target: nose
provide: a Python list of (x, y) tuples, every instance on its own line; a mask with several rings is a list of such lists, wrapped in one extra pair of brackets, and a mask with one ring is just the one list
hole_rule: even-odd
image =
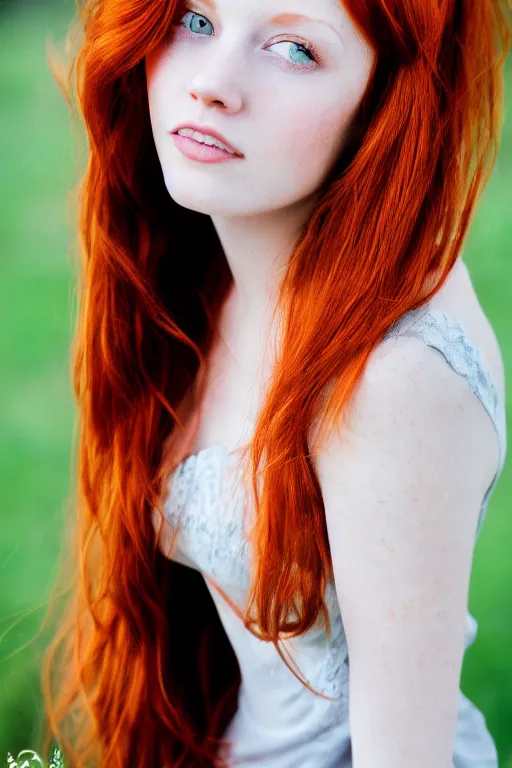
[(218, 42), (215, 54), (210, 50), (191, 80), (189, 84), (189, 93), (193, 99), (201, 101), (207, 106), (217, 106), (222, 109), (231, 112), (236, 112), (241, 109), (243, 102), (243, 96), (239, 85), (240, 67), (240, 53), (237, 54), (234, 48), (227, 50), (227, 46), (222, 53)]

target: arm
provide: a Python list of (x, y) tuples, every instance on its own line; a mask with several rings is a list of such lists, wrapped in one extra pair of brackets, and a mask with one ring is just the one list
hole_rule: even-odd
[(481, 500), (497, 466), (498, 446), (493, 425), (481, 402), (469, 389), (465, 378), (455, 373), (438, 350), (432, 349), (416, 338), (387, 339), (371, 357), (351, 409), (351, 418), (341, 437), (334, 432), (314, 460), (323, 496), (336, 587), (348, 643), (350, 670), (350, 720), (354, 768), (452, 768), (457, 713), (457, 701), (464, 650), (465, 619), (475, 535)]

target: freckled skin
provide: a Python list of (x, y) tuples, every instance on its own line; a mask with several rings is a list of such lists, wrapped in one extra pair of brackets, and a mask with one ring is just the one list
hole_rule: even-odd
[[(294, 224), (296, 229), (302, 224), (306, 211), (304, 204), (315, 192), (328, 173), (343, 146), (347, 130), (366, 87), (374, 61), (374, 53), (362, 39), (339, 0), (284, 0), (277, 11), (302, 14), (327, 22), (285, 26), (264, 26), (276, 11), (274, 0), (244, 0), (243, 8), (237, 0), (218, 0), (216, 11), (197, 3), (191, 8), (210, 22), (199, 31), (198, 16), (191, 31), (191, 13), (183, 26), (178, 24), (166, 44), (147, 58), (148, 97), (154, 137), (167, 189), (178, 203), (193, 210), (221, 217), (276, 213), (295, 204), (302, 210)], [(185, 121), (212, 125), (245, 154), (244, 160), (206, 166), (183, 157), (166, 132)], [(319, 62), (311, 68), (311, 59), (292, 48), (294, 43), (312, 45), (319, 55)], [(327, 24), (339, 30), (338, 35)]]

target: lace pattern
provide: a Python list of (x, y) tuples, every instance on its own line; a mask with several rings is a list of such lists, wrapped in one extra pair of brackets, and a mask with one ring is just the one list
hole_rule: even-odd
[(231, 484), (227, 471), (233, 457), (225, 446), (215, 445), (187, 457), (177, 468), (171, 480), (171, 490), (165, 508), (165, 516), (168, 522), (174, 526), (181, 521), (177, 545), (197, 567), (201, 571), (211, 576), (230, 594), (234, 592), (235, 599), (249, 588), (250, 570), (250, 545), (244, 534), (244, 518), (243, 501), (237, 483)]
[(460, 321), (438, 309), (421, 307), (402, 316), (387, 332), (386, 338), (397, 336), (415, 336), (420, 338), (427, 344), (439, 350), (454, 370), (466, 378), (469, 388), (480, 400), (487, 411), (497, 432), (499, 447), (499, 457), (498, 468), (482, 502), (476, 533), (477, 539), (482, 527), (489, 500), (501, 474), (505, 461), (507, 450), (506, 419), (505, 403), (499, 395), (479, 348), (473, 343)]
[[(421, 337), (427, 344), (441, 350), (452, 367), (459, 373), (466, 377), (470, 390), (480, 398), (494, 421), (497, 417), (499, 401), (497, 390), (488, 373), (479, 350), (470, 340), (466, 332), (459, 321), (439, 310), (432, 309), (425, 311), (420, 309), (406, 315), (393, 325), (386, 336), (403, 335)], [(407, 328), (402, 327), (408, 322)]]

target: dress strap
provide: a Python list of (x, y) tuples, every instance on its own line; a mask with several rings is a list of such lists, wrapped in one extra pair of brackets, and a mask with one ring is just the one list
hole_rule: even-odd
[(505, 404), (492, 378), (482, 353), (473, 342), (459, 320), (438, 309), (421, 307), (404, 314), (389, 328), (385, 338), (402, 335), (422, 338), (426, 344), (439, 350), (453, 369), (466, 378), (469, 388), (480, 400), (491, 418), (497, 433), (499, 444), (499, 464), (495, 475), (484, 497), (477, 530), (477, 537), (480, 531), (489, 499), (493, 492), (503, 468), (507, 451), (506, 422)]

